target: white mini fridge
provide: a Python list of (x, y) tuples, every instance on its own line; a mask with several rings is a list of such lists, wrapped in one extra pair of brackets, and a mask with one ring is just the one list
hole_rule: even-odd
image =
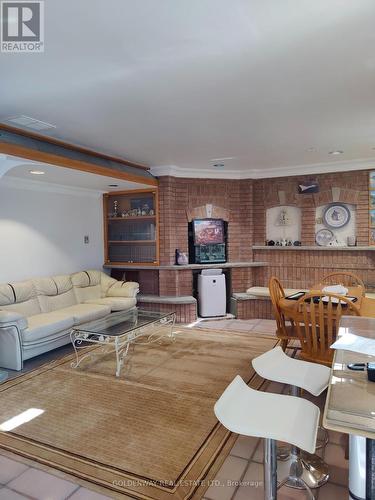
[(222, 269), (205, 269), (198, 276), (198, 292), (199, 314), (202, 317), (226, 316), (226, 291), (225, 276), (222, 272)]

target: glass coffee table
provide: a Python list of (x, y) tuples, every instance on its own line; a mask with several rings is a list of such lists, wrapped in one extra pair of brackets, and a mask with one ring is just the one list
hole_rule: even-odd
[[(173, 328), (175, 321), (175, 312), (154, 312), (135, 308), (129, 311), (122, 311), (113, 313), (105, 318), (83, 324), (76, 328), (72, 329), (70, 336), (76, 355), (76, 361), (70, 365), (74, 368), (78, 368), (83, 360), (89, 357), (111, 353), (115, 353), (116, 359), (116, 376), (119, 377), (125, 359), (128, 353), (130, 345), (135, 343), (148, 344), (164, 340), (171, 341), (175, 341), (175, 336)], [(100, 349), (86, 349), (91, 345), (99, 345)]]

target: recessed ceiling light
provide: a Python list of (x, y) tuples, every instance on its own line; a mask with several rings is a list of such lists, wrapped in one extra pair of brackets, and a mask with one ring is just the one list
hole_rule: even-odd
[(318, 150), (314, 147), (311, 147), (305, 150), (308, 152), (315, 152)]
[(29, 173), (35, 175), (44, 175), (45, 173), (44, 171), (38, 170), (30, 170)]
[(334, 155), (338, 155), (343, 154), (343, 151), (341, 150), (334, 150), (336, 151), (331, 151), (327, 154)]
[(118, 187), (120, 186), (117, 184), (110, 184), (107, 186), (112, 188), (113, 186), (113, 188)]

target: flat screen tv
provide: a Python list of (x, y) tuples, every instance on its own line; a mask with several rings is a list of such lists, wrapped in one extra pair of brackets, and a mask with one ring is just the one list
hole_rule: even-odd
[(194, 219), (193, 222), (193, 227), (194, 245), (205, 245), (216, 244), (225, 242), (224, 225), (224, 221), (221, 219)]

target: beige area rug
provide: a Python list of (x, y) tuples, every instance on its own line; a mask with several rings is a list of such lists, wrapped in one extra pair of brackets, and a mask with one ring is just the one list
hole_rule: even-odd
[(276, 327), (276, 322), (273, 320), (251, 319), (247, 320), (235, 319), (217, 319), (213, 320), (202, 320), (193, 327), (197, 328), (221, 330), (240, 332), (244, 332), (254, 334), (260, 334), (275, 335)]
[(277, 339), (265, 336), (254, 337), (239, 333), (176, 327), (176, 340), (146, 345), (134, 345), (119, 379), (115, 377), (114, 354), (96, 355), (83, 362), (80, 369), (71, 369), (72, 355), (0, 385), (0, 424), (32, 408), (42, 410), (41, 414), (7, 432), (0, 432), (0, 447), (38, 461), (110, 489), (108, 496), (119, 499), (124, 494), (137, 498), (163, 499), (172, 498), (199, 498), (217, 471), (233, 443), (234, 437), (217, 422), (213, 410), (214, 403), (234, 376), (239, 374), (254, 388), (260, 388), (263, 381), (255, 374), (251, 366), (251, 359), (277, 345)]

